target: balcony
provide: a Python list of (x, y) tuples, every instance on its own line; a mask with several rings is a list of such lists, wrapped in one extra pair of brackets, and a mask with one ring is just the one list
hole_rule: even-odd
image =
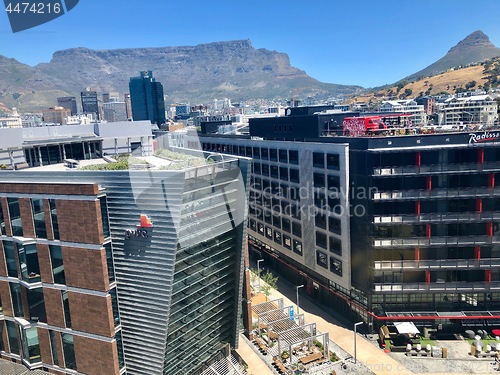
[(382, 261), (374, 261), (374, 269), (382, 271), (389, 270), (393, 271), (410, 270), (428, 270), (451, 269), (491, 269), (500, 267), (500, 259), (496, 258), (486, 258), (482, 259), (448, 259), (418, 260), (404, 260)]
[(500, 161), (494, 161), (496, 162), (474, 163), (463, 163), (449, 164), (445, 163), (419, 166), (414, 165), (395, 167), (375, 167), (372, 176), (418, 175), (421, 174), (427, 174), (425, 175), (433, 174), (465, 172), (492, 171), (500, 171)]
[(479, 197), (500, 196), (500, 187), (491, 188), (485, 187), (478, 187), (476, 188), (459, 188), (443, 189), (421, 190), (381, 191), (374, 193), (373, 200), (377, 201), (384, 200), (422, 199), (429, 198), (474, 198)]
[(480, 222), (484, 221), (489, 222), (500, 219), (500, 212), (466, 212), (462, 213), (447, 213), (441, 214), (435, 213), (415, 215), (396, 215), (374, 216), (372, 223), (377, 224), (390, 224), (413, 223), (430, 223), (453, 222)]
[(488, 291), (500, 291), (500, 282), (450, 282), (440, 281), (442, 282), (424, 283), (395, 283), (391, 284), (385, 283), (380, 283), (374, 284), (374, 292), (384, 292), (388, 293), (393, 292), (459, 292), (476, 293)]
[(500, 244), (500, 236), (494, 236), (490, 237), (485, 235), (483, 236), (444, 236), (427, 238), (425, 237), (381, 239), (373, 239), (373, 245), (375, 248), (388, 247), (420, 247), (456, 245), (465, 245), (476, 246), (494, 244)]

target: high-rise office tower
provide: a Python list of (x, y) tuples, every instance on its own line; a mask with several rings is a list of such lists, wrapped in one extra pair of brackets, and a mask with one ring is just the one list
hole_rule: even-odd
[(125, 93), (124, 95), (124, 99), (126, 107), (126, 115), (128, 120), (132, 120), (132, 111), (131, 98), (129, 93)]
[(152, 71), (142, 71), (139, 77), (132, 77), (130, 80), (129, 85), (132, 108), (132, 113), (134, 121), (139, 120), (148, 120), (158, 125), (165, 123), (166, 119), (165, 114), (165, 107), (163, 93), (163, 87), (161, 83), (155, 81), (152, 75)]
[(96, 119), (99, 119), (99, 110), (97, 94), (95, 91), (91, 91), (91, 89), (87, 87), (86, 91), (81, 92), (82, 110), (83, 114), (94, 114), (96, 117)]
[(75, 116), (78, 112), (77, 107), (76, 98), (72, 96), (73, 97), (61, 97), (57, 98), (57, 102), (59, 107), (62, 107), (70, 110), (71, 112), (71, 116)]

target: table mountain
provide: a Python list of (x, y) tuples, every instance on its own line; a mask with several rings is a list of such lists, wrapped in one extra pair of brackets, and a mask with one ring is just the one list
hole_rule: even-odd
[[(85, 48), (75, 48), (55, 52), (50, 62), (30, 67), (14, 60), (11, 65), (0, 70), (0, 101), (10, 106), (15, 105), (22, 109), (39, 109), (56, 104), (55, 97), (63, 95), (78, 95), (86, 87), (90, 87), (98, 93), (116, 91), (122, 94), (129, 91), (128, 84), (130, 77), (138, 76), (140, 71), (151, 70), (157, 81), (161, 82), (170, 102), (190, 101), (196, 103), (226, 97), (230, 98), (234, 101), (255, 98), (284, 98), (312, 96), (335, 96), (353, 93), (362, 89), (358, 86), (348, 86), (323, 83), (308, 76), (304, 71), (291, 66), (288, 56), (284, 53), (262, 49), (255, 49), (249, 40), (240, 40), (203, 44), (195, 46), (96, 50)], [(19, 71), (14, 81), (3, 81), (14, 71)]]

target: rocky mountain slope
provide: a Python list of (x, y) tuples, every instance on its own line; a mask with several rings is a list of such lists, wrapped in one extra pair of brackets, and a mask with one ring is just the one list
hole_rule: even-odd
[(433, 76), (455, 67), (463, 66), (500, 56), (500, 48), (495, 47), (490, 41), (488, 36), (481, 31), (475, 31), (469, 35), (455, 46), (450, 49), (446, 55), (434, 63), (423, 69), (403, 79), (409, 81), (423, 78), (424, 77)]
[(55, 97), (62, 95), (78, 95), (86, 87), (90, 87), (99, 93), (113, 91), (123, 94), (128, 91), (129, 77), (138, 76), (141, 70), (152, 70), (155, 78), (162, 83), (169, 102), (191, 101), (193, 103), (226, 97), (230, 98), (234, 101), (255, 98), (289, 98), (293, 96), (328, 97), (354, 93), (363, 89), (357, 86), (348, 86), (322, 83), (308, 76), (304, 71), (291, 66), (288, 56), (284, 53), (254, 48), (249, 40), (240, 40), (205, 44), (195, 46), (102, 50), (93, 50), (85, 48), (76, 48), (55, 52), (50, 62), (31, 67), (12, 60), (8, 66), (0, 63), (0, 101), (9, 106), (17, 106), (22, 109), (40, 109), (55, 104)]

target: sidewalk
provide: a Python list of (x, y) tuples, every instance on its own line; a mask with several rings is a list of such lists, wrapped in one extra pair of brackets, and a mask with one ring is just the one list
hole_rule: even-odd
[(240, 337), (239, 342), (239, 348), (235, 351), (244, 359), (248, 366), (247, 373), (249, 375), (274, 375), (267, 365), (254, 351), (249, 345), (246, 340)]

